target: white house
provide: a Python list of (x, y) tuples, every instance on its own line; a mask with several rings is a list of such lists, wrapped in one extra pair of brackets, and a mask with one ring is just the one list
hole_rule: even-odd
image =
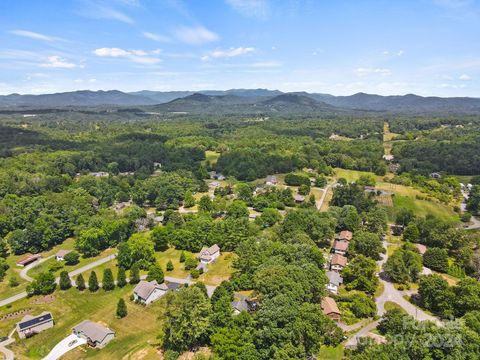
[(108, 344), (115, 336), (115, 332), (109, 328), (97, 323), (93, 322), (89, 320), (85, 320), (76, 326), (72, 330), (73, 334), (86, 340), (88, 345), (92, 347), (102, 348)]
[(55, 257), (57, 261), (62, 261), (66, 260), (64, 259), (65, 255), (66, 255), (71, 252), (71, 250), (67, 250), (61, 249), (56, 253)]
[(341, 275), (338, 273), (334, 271), (329, 271), (325, 273), (327, 274), (326, 275), (329, 280), (329, 282), (326, 286), (327, 290), (333, 294), (337, 294), (339, 286), (343, 283), (343, 279)]
[(201, 263), (208, 264), (216, 260), (220, 255), (220, 250), (219, 245), (215, 244), (210, 247), (209, 248), (205, 247), (202, 248), (200, 252), (200, 256), (199, 256)]
[(142, 303), (148, 305), (158, 299), (162, 296), (168, 291), (168, 287), (165, 283), (159, 284), (155, 281), (148, 282), (148, 281), (141, 280), (136, 286), (133, 293), (134, 296), (134, 300)]

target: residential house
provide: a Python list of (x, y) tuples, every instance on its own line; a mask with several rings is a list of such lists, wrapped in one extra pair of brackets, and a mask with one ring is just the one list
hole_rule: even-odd
[(22, 259), (18, 261), (17, 261), (16, 265), (19, 266), (26, 266), (36, 261), (41, 258), (41, 255), (39, 254), (35, 254)]
[(134, 300), (146, 305), (148, 305), (158, 299), (162, 296), (168, 291), (168, 287), (165, 283), (159, 284), (155, 281), (150, 281), (141, 280), (135, 287), (133, 292)]
[(220, 186), (220, 183), (217, 181), (213, 181), (211, 182), (207, 185), (211, 188), (216, 188)]
[(215, 244), (210, 247), (204, 247), (201, 249), (199, 258), (201, 263), (208, 264), (216, 260), (220, 255), (220, 250), (219, 245)]
[(334, 294), (338, 294), (338, 289), (341, 284), (343, 284), (343, 277), (337, 272), (333, 271), (329, 271), (325, 273), (327, 277), (329, 281), (329, 282), (326, 287), (328, 291)]
[(305, 201), (305, 197), (300, 195), (295, 194), (294, 196), (293, 194), (294, 201), (297, 203), (303, 203)]
[(330, 270), (339, 272), (347, 265), (347, 261), (348, 261), (346, 257), (338, 254), (334, 254), (331, 259), (330, 264)]
[(64, 261), (65, 259), (64, 260), (65, 255), (71, 252), (71, 250), (60, 249), (55, 255), (56, 260), (59, 261)]
[(92, 347), (98, 348), (102, 348), (106, 346), (115, 336), (115, 332), (109, 328), (89, 320), (85, 320), (79, 324), (72, 329), (73, 334), (86, 340), (88, 345)]
[(266, 185), (271, 186), (276, 186), (278, 183), (278, 181), (276, 176), (267, 176), (265, 183)]
[(220, 174), (217, 174), (217, 180), (222, 181), (226, 179), (226, 177), (222, 174), (218, 173)]
[(51, 312), (44, 312), (37, 316), (33, 316), (29, 314), (25, 315), (20, 322), (16, 323), (16, 329), (18, 336), (22, 339), (28, 338), (54, 326), (54, 321)]
[(431, 178), (436, 179), (440, 179), (442, 177), (440, 173), (436, 172), (432, 172), (430, 175)]
[(89, 175), (95, 177), (108, 177), (109, 175), (109, 173), (108, 172), (104, 172), (100, 171), (101, 172), (90, 172)]
[(329, 297), (326, 297), (322, 299), (321, 303), (321, 307), (324, 314), (331, 319), (337, 322), (340, 321), (341, 317), (341, 313), (334, 299)]
[(390, 161), (394, 160), (394, 155), (389, 154), (389, 155), (386, 154), (382, 156), (384, 160), (385, 159), (386, 161)]
[(235, 294), (234, 299), (231, 303), (232, 308), (235, 316), (239, 314), (243, 311), (248, 311), (246, 312), (254, 311), (256, 308), (256, 302), (248, 297), (240, 294)]
[(352, 232), (347, 230), (342, 230), (336, 238), (337, 241), (343, 241), (348, 242), (352, 240), (353, 236)]
[(335, 240), (332, 248), (334, 253), (337, 254), (345, 256), (347, 252), (349, 244), (349, 243), (345, 241), (341, 241)]

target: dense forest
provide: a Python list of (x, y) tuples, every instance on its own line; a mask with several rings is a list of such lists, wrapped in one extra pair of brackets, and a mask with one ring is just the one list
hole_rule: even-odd
[[(384, 177), (392, 162), (399, 162), (398, 172), (385, 179), (393, 183), (417, 187), (446, 204), (460, 198), (460, 182), (453, 175), (480, 174), (480, 119), (471, 117), (428, 119), (421, 117), (386, 119), (379, 117), (336, 117), (295, 119), (174, 117), (168, 118), (137, 116), (127, 111), (109, 117), (104, 113), (48, 112), (26, 119), (19, 114), (0, 114), (0, 257), (43, 252), (73, 236), (76, 252), (85, 258), (96, 256), (109, 247), (118, 249), (118, 265), (124, 271), (149, 270), (149, 277), (163, 279), (163, 271), (155, 268), (155, 253), (170, 248), (197, 253), (205, 246), (219, 245), (222, 250), (235, 253), (233, 276), (216, 288), (210, 300), (200, 283), (165, 295), (164, 322), (158, 334), (166, 359), (176, 359), (182, 352), (207, 345), (219, 359), (306, 359), (316, 355), (322, 346), (336, 347), (345, 339), (342, 330), (321, 311), (320, 302), (326, 295), (325, 255), (337, 233), (348, 230), (354, 234), (348, 252), (349, 261), (342, 272), (347, 293), (335, 298), (346, 315), (356, 319), (376, 317), (374, 297), (379, 287), (377, 262), (385, 251), (382, 242), (390, 224), (386, 208), (377, 199), (377, 193), (364, 191), (376, 183), (372, 174), (354, 182), (339, 178), (332, 191), (328, 211), (318, 211), (313, 188), (323, 188), (336, 168), (365, 171)], [(394, 251), (383, 269), (397, 284), (417, 284), (421, 298), (417, 305), (441, 318), (463, 319), (440, 328), (433, 323), (425, 326), (401, 312), (391, 309), (379, 322), (379, 332), (387, 338), (386, 344), (362, 344), (345, 355), (352, 359), (391, 359), (401, 357), (407, 359), (472, 359), (480, 356), (478, 281), (480, 277), (478, 237), (432, 215), (420, 217), (403, 208), (394, 218), (405, 244)], [(236, 292), (252, 291), (259, 308), (233, 316), (230, 305)], [(422, 349), (424, 339), (461, 334), (465, 344)], [(282, 173), (286, 184), (297, 187), (297, 192), (263, 185), (267, 176)], [(384, 121), (390, 121), (394, 160), (384, 160)], [(437, 275), (419, 276), (423, 266), (463, 279), (453, 287)], [(467, 209), (474, 214), (479, 212), (479, 189), (475, 179)], [(209, 190), (213, 172), (226, 178), (225, 184), (216, 186), (212, 196), (193, 197)], [(29, 295), (43, 294), (42, 281), (42, 275), (28, 287)], [(186, 260), (192, 277), (199, 277), (196, 261)], [(403, 324), (408, 324), (401, 342), (392, 340)], [(413, 244), (427, 245), (428, 249), (422, 256)], [(0, 278), (9, 266), (0, 260)], [(442, 172), (440, 179), (430, 179), (430, 172)], [(257, 214), (253, 220), (249, 213), (253, 209)], [(184, 211), (195, 206), (196, 212)]]

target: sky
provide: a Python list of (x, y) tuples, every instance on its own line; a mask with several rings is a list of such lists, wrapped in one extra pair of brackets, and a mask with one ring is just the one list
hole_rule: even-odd
[(132, 91), (145, 90), (165, 91), (246, 88), (265, 88), (286, 91), (303, 91), (347, 95), (361, 92), (391, 95), (413, 93), (425, 96), (465, 96), (480, 97), (480, 0), (41, 0), (0, 0), (0, 94), (35, 94), (71, 91), (83, 89)]

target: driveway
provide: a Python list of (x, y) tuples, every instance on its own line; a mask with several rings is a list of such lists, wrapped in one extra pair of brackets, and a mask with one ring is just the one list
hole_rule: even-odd
[(74, 334), (71, 334), (57, 344), (43, 360), (56, 360), (62, 356), (66, 353), (79, 346), (87, 343), (85, 339), (81, 338)]
[[(91, 263), (70, 272), (69, 275), (71, 278), (79, 274), (92, 269), (116, 258), (116, 253), (103, 258), (95, 261)], [(24, 298), (27, 297), (27, 291), (22, 292), (0, 301), (0, 307), (4, 306)], [(56, 280), (57, 284), (60, 281), (58, 277)], [(36, 261), (35, 265), (39, 265), (40, 263)]]
[(325, 200), (327, 194), (329, 190), (332, 185), (333, 184), (329, 184), (323, 189), (323, 193), (321, 197), (317, 202), (317, 208), (320, 212)]
[(44, 262), (54, 257), (54, 255), (49, 256), (44, 258), (42, 258), (30, 264), (23, 268), (19, 274), (20, 277), (25, 280), (29, 282), (32, 282), (33, 280), (28, 274), (29, 270), (38, 266)]
[(0, 344), (0, 353), (3, 353), (4, 355), (5, 360), (14, 360), (14, 353), (10, 350), (5, 347), (9, 345), (14, 342), (15, 342), (15, 339), (11, 337), (9, 337), (9, 338), (1, 343)]

